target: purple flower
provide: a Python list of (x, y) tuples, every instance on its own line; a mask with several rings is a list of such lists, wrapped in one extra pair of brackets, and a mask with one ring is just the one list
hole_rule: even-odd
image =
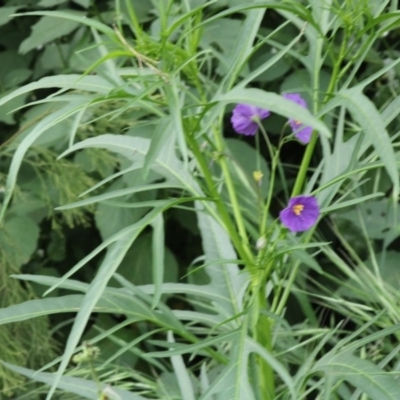
[(252, 136), (256, 134), (258, 127), (257, 121), (259, 121), (269, 116), (271, 111), (264, 109), (252, 105), (246, 104), (237, 104), (233, 110), (233, 113), (231, 118), (231, 122), (235, 131), (240, 134), (243, 134), (247, 136)]
[[(306, 126), (300, 121), (292, 119), (289, 119), (289, 123), (292, 129), (292, 130), (296, 137), (301, 143), (306, 144), (310, 141), (313, 129), (311, 126)], [(307, 104), (305, 100), (297, 93), (289, 93), (283, 95), (284, 98), (293, 102), (299, 105), (304, 108), (307, 108)]]
[(320, 214), (320, 210), (318, 205), (317, 200), (314, 196), (298, 196), (290, 199), (288, 207), (280, 212), (280, 219), (283, 225), (293, 232), (300, 232), (305, 231), (309, 229), (316, 223), (318, 219)]

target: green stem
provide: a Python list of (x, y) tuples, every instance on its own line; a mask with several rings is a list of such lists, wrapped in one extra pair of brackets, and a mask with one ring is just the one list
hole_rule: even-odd
[(269, 186), (266, 203), (264, 207), (260, 227), (260, 237), (263, 237), (265, 235), (267, 223), (267, 219), (269, 212), (270, 206), (272, 199), (277, 167), (278, 163), (278, 160), (280, 152), (280, 146), (275, 153), (267, 134), (264, 129), (261, 123), (259, 123), (259, 128), (263, 135), (267, 145), (270, 154), (271, 160), (271, 170)]
[[(251, 326), (253, 339), (270, 352), (272, 350), (271, 327), (271, 323), (267, 315), (266, 315), (261, 312), (267, 308), (265, 288), (266, 284), (266, 275), (265, 270), (257, 270), (255, 275), (253, 277), (251, 285), (252, 297), (252, 303)], [(259, 389), (262, 400), (272, 400), (275, 398), (274, 393), (274, 374), (272, 369), (268, 363), (260, 356), (255, 356), (255, 363), (258, 366), (254, 382)]]
[[(303, 157), (299, 172), (296, 178), (295, 184), (292, 193), (292, 197), (299, 195), (301, 192), (303, 187), (310, 162), (316, 145), (318, 136), (316, 132), (313, 132), (312, 137), (307, 147)], [(327, 91), (327, 92), (323, 101), (324, 103), (330, 99), (331, 94), (337, 83), (337, 79), (339, 75), (340, 69), (341, 64), (346, 52), (347, 44), (347, 38), (346, 36), (342, 42), (337, 62), (335, 64)], [(313, 104), (314, 112), (318, 111), (319, 73), (314, 73), (314, 89)], [(319, 65), (315, 68), (319, 70)]]
[(261, 171), (261, 166), (260, 157), (261, 159), (260, 152), (260, 142), (259, 135), (257, 134), (255, 135), (256, 147), (256, 169), (257, 171)]
[[(317, 141), (318, 136), (316, 132), (313, 132), (312, 137), (305, 151), (292, 193), (292, 198), (300, 194), (303, 188), (309, 166)], [(346, 36), (342, 43), (337, 61), (334, 66), (327, 92), (324, 98), (324, 103), (329, 100), (334, 89), (337, 84), (337, 80), (340, 72), (340, 67), (346, 52), (348, 38)], [(283, 310), (285, 306), (300, 265), (300, 261), (297, 261), (294, 266), (291, 272), (284, 291), (275, 310), (271, 310), (279, 315)], [(316, 112), (318, 107), (318, 102), (319, 74), (315, 74), (314, 79), (314, 112)], [(305, 244), (311, 239), (314, 229), (311, 229), (307, 234), (304, 241)], [(315, 67), (319, 70), (318, 66)]]
[[(128, 0), (125, 0), (125, 4), (127, 8), (131, 24), (132, 24), (133, 32), (136, 36), (136, 39), (139, 40), (143, 32), (139, 23), (137, 16), (133, 7), (132, 6), (132, 2)], [(123, 32), (122, 28), (119, 22), (119, 29), (122, 33)]]
[[(242, 247), (246, 255), (245, 259), (249, 260), (253, 260), (253, 254), (249, 245), (248, 237), (240, 207), (237, 197), (232, 178), (231, 177), (227, 161), (225, 157), (221, 157), (219, 161), (222, 172), (224, 176), (224, 180), (228, 193), (233, 213), (234, 218), (238, 231), (240, 239), (241, 239)], [(216, 145), (218, 151), (222, 152), (224, 148), (222, 138), (218, 131), (214, 128), (214, 134)]]
[(210, 192), (212, 197), (215, 201), (217, 209), (224, 224), (226, 229), (229, 233), (231, 239), (241, 259), (245, 261), (247, 264), (251, 264), (254, 256), (249, 257), (243, 246), (241, 239), (233, 222), (218, 192), (209, 167), (200, 149), (196, 140), (189, 134), (187, 134), (186, 138), (193, 152), (204, 177), (207, 187)]
[(309, 165), (316, 145), (318, 137), (317, 132), (313, 131), (311, 139), (306, 148), (300, 167), (299, 171), (297, 175), (291, 197), (294, 197), (300, 194), (303, 188)]

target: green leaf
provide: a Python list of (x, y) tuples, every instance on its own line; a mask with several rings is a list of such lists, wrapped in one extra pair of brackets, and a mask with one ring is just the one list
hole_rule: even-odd
[(41, 7), (46, 8), (50, 8), (55, 6), (59, 6), (66, 3), (69, 0), (40, 0), (39, 4), (37, 4)]
[[(16, 14), (16, 16), (42, 16), (58, 18), (64, 19), (78, 23), (84, 25), (91, 27), (103, 33), (108, 36), (108, 37), (117, 41), (116, 33), (111, 28), (104, 24), (94, 19), (88, 18), (83, 14), (78, 12), (72, 12), (50, 11), (37, 11), (35, 12), (28, 12), (24, 13)], [(53, 26), (57, 26), (57, 22), (52, 21)]]
[(369, 141), (384, 164), (394, 186), (394, 192), (398, 195), (400, 190), (399, 181), (399, 173), (393, 146), (389, 134), (385, 128), (385, 124), (374, 104), (365, 96), (359, 88), (352, 88), (340, 92), (337, 97), (326, 107), (330, 108), (339, 104), (345, 106), (350, 112), (353, 118), (362, 128)]
[[(26, 93), (18, 98), (14, 98), (5, 104), (0, 107), (0, 121), (10, 125), (12, 125), (16, 123), (14, 116), (14, 114), (15, 110), (24, 105), (28, 96), (28, 94)], [(8, 93), (13, 93), (13, 91), (11, 90), (6, 92), (4, 97), (7, 97)], [(2, 99), (0, 99), (1, 103)]]
[(59, 384), (61, 378), (81, 338), (90, 317), (95, 308), (96, 304), (102, 296), (107, 284), (117, 269), (129, 248), (141, 232), (158, 214), (160, 210), (154, 209), (136, 224), (123, 230), (116, 241), (109, 247), (106, 255), (98, 270), (97, 274), (91, 283), (87, 292), (84, 296), (82, 303), (75, 320), (67, 341), (62, 360), (55, 376), (50, 390), (45, 400), (50, 400)]
[(225, 400), (240, 400), (244, 399), (249, 400), (254, 400), (255, 398), (248, 376), (248, 366), (249, 350), (245, 343), (247, 331), (247, 324), (244, 323), (239, 331), (233, 331), (235, 334), (231, 342), (231, 351), (229, 364), (223, 368), (209, 388), (198, 400), (206, 400), (212, 398), (212, 394), (218, 394), (218, 399)]
[(14, 68), (14, 69), (8, 72), (5, 77), (6, 85), (5, 87), (8, 88), (20, 85), (21, 84), (25, 81), (32, 75), (32, 71), (30, 69), (26, 68)]
[(5, 212), (11, 199), (16, 182), (18, 173), (22, 162), (26, 153), (31, 146), (45, 131), (76, 112), (85, 101), (71, 103), (42, 119), (35, 127), (20, 143), (13, 157), (7, 178), (5, 193), (5, 195), (0, 213), (0, 222), (4, 217)]
[[(150, 140), (145, 138), (120, 135), (106, 134), (84, 140), (72, 146), (59, 157), (62, 157), (74, 151), (86, 148), (103, 148), (122, 155), (133, 162), (137, 163), (139, 166), (143, 165), (144, 157), (148, 153), (150, 146)], [(194, 196), (204, 197), (202, 192), (199, 186), (191, 174), (184, 169), (184, 164), (175, 156), (174, 143), (171, 139), (167, 147), (164, 147), (164, 151), (159, 153), (155, 161), (152, 169), (156, 172), (173, 182), (180, 184)]]
[(362, 203), (366, 202), (369, 200), (375, 199), (375, 198), (384, 196), (386, 194), (378, 192), (370, 195), (362, 196), (352, 200), (342, 201), (333, 204), (329, 206), (322, 209), (322, 213), (329, 213), (336, 210), (348, 207)]
[(0, 9), (0, 26), (4, 25), (10, 21), (11, 19), (15, 17), (13, 14), (19, 9), (23, 7), (24, 6), (16, 6), (10, 7), (6, 6), (2, 6)]
[[(258, 169), (257, 162), (257, 157), (259, 156), (260, 168), (263, 175), (261, 190), (262, 196), (266, 197), (268, 191), (268, 187), (270, 176), (268, 164), (264, 157), (260, 156), (258, 154), (255, 148), (243, 141), (238, 139), (226, 139), (230, 154), (233, 158), (233, 169), (240, 168), (245, 175), (244, 180), (246, 181), (241, 180), (240, 184), (245, 188), (246, 192), (252, 191), (254, 195), (254, 199), (256, 194), (255, 188), (256, 188), (253, 177), (253, 172)], [(239, 186), (237, 190), (240, 190)]]
[(233, 338), (238, 336), (238, 330), (234, 330), (223, 334), (202, 340), (194, 344), (186, 345), (177, 344), (175, 347), (166, 351), (161, 351), (151, 352), (147, 354), (149, 357), (158, 358), (163, 358), (175, 356), (175, 355), (192, 354), (207, 347), (214, 346), (221, 342), (225, 342)]
[[(211, 280), (210, 284), (206, 285), (219, 294), (219, 300), (215, 302), (215, 311), (220, 312), (224, 319), (231, 317), (239, 313), (243, 310), (243, 301), (244, 289), (249, 281), (248, 274), (243, 271), (240, 271), (237, 265), (230, 262), (217, 265), (211, 263), (217, 261), (230, 260), (236, 259), (237, 256), (227, 233), (218, 223), (213, 217), (204, 212), (200, 203), (196, 203), (198, 223), (201, 235), (206, 264), (210, 263), (205, 269)], [(233, 324), (238, 323), (234, 321)]]
[(64, 90), (74, 90), (87, 91), (104, 94), (107, 94), (115, 87), (105, 79), (98, 76), (92, 76), (92, 75), (83, 77), (80, 75), (71, 74), (69, 75), (60, 75), (43, 78), (36, 82), (30, 83), (13, 91), (0, 99), (0, 106), (23, 94), (39, 89), (54, 88), (60, 88)]
[(82, 7), (87, 9), (90, 5), (91, 0), (73, 0), (73, 2), (81, 6)]
[[(221, 83), (220, 88), (228, 87), (229, 89), (233, 84), (233, 83), (243, 70), (244, 67), (247, 63), (247, 59), (253, 51), (254, 45), (259, 29), (261, 23), (267, 8), (264, 7), (260, 9), (248, 10), (244, 21), (241, 25), (237, 41), (237, 43), (232, 47), (236, 50), (226, 57), (228, 64), (224, 69), (228, 66), (224, 81)], [(207, 21), (212, 22), (212, 18), (217, 16), (215, 15)], [(219, 17), (217, 21), (222, 20)], [(231, 9), (227, 9), (228, 13)], [(221, 35), (225, 37), (225, 34)], [(222, 16), (223, 13), (219, 14)]]
[[(171, 361), (178, 383), (182, 397), (186, 400), (195, 400), (195, 395), (191, 379), (189, 374), (189, 370), (186, 366), (181, 355), (175, 355), (171, 357)], [(175, 342), (173, 334), (170, 330), (168, 333), (168, 342)]]
[(54, 314), (70, 312), (77, 312), (83, 296), (81, 295), (69, 295), (52, 298), (47, 298), (34, 300), (30, 300), (25, 302), (0, 309), (0, 325), (35, 318), (40, 316)]
[(160, 300), (162, 293), (162, 286), (164, 279), (165, 253), (164, 222), (161, 212), (152, 222), (153, 231), (152, 252), (153, 263), (152, 264), (153, 282), (155, 290), (154, 293), (152, 308), (155, 308)]
[[(29, 69), (29, 57), (23, 56), (19, 54), (15, 49), (10, 50), (5, 50), (0, 52), (0, 79), (1, 85), (7, 88), (9, 88), (13, 85), (9, 85), (9, 82), (7, 82), (6, 77), (8, 74), (12, 74), (14, 69), (19, 70)], [(4, 93), (1, 94), (4, 95)]]
[[(217, 47), (221, 52), (218, 57), (219, 64), (216, 71), (221, 75), (227, 74), (228, 71), (232, 64), (232, 58), (239, 49), (243, 49), (238, 44), (238, 40), (242, 39), (241, 30), (243, 23), (240, 19), (222, 18), (205, 25), (204, 30), (201, 36), (201, 40), (200, 45), (204, 48), (212, 48), (213, 45), (217, 45)], [(241, 57), (240, 62), (244, 61)]]
[[(77, 21), (65, 20), (58, 21), (49, 16), (44, 16), (33, 26), (31, 35), (21, 43), (19, 50), (23, 55), (29, 51), (70, 33), (80, 25)], [(84, 13), (76, 11), (72, 14), (78, 18), (84, 17)]]
[(399, 390), (399, 384), (393, 377), (386, 373), (377, 366), (369, 361), (361, 359), (348, 352), (336, 354), (327, 354), (314, 364), (313, 372), (323, 372), (328, 376), (333, 377), (336, 382), (340, 380), (345, 380), (365, 394), (372, 400), (398, 400)]
[[(139, 237), (128, 251), (117, 272), (136, 286), (143, 285), (149, 285), (153, 283), (153, 268), (154, 263), (153, 259), (154, 255), (152, 251), (152, 243), (153, 239), (151, 234), (144, 234)], [(172, 252), (167, 248), (165, 248), (164, 273), (163, 281), (168, 282), (176, 282), (178, 275), (178, 264)], [(161, 287), (161, 290), (164, 291), (164, 283)], [(156, 293), (155, 287), (151, 294)]]
[(130, 187), (109, 192), (104, 193), (100, 195), (96, 196), (70, 204), (63, 206), (57, 207), (58, 210), (64, 210), (79, 207), (119, 197), (121, 197), (145, 191), (149, 191), (153, 190), (170, 188), (183, 189), (185, 188), (178, 184), (164, 183), (158, 184), (151, 184), (134, 187)]
[[(29, 281), (54, 288), (58, 287), (71, 290), (87, 292), (89, 285), (75, 280), (71, 280), (64, 277), (62, 278), (57, 278), (50, 276), (23, 274), (11, 275), (17, 279)], [(200, 285), (177, 283), (164, 283), (162, 286), (163, 294), (189, 294), (193, 296), (208, 298), (211, 301), (216, 301), (220, 300), (220, 296), (210, 287), (206, 285)], [(152, 295), (154, 292), (154, 285), (145, 284), (136, 286), (139, 290), (147, 295)], [(91, 255), (92, 258), (100, 252), (98, 250)], [(120, 274), (116, 272), (115, 276), (119, 278)], [(139, 238), (137, 242), (141, 241)], [(131, 247), (134, 248), (135, 244)], [(105, 245), (101, 248), (104, 249)], [(139, 278), (138, 281), (141, 283)]]
[[(388, 252), (377, 253), (375, 256), (377, 264), (378, 262), (380, 276), (384, 282), (392, 287), (397, 291), (400, 290), (400, 277), (399, 258), (400, 256), (398, 252), (392, 251), (386, 251)], [(373, 260), (369, 259), (364, 262), (367, 267), (373, 272)]]
[(399, 114), (400, 106), (400, 96), (398, 96), (392, 101), (391, 101), (389, 105), (381, 112), (381, 117), (384, 122), (385, 126), (389, 125)]
[(159, 157), (165, 146), (168, 140), (170, 140), (169, 135), (173, 125), (169, 118), (161, 118), (158, 123), (151, 137), (151, 141), (149, 149), (145, 157), (142, 174), (144, 179), (146, 179), (152, 166)]
[(246, 340), (246, 345), (248, 346), (248, 350), (256, 353), (260, 355), (270, 366), (279, 376), (284, 383), (290, 394), (292, 400), (297, 400), (298, 398), (294, 384), (293, 380), (290, 374), (282, 364), (268, 351), (258, 343), (247, 337)]
[[(60, 379), (59, 388), (69, 393), (73, 393), (87, 399), (98, 400), (99, 398), (99, 388), (105, 396), (108, 392), (107, 398), (111, 399), (112, 394), (116, 395), (121, 400), (145, 400), (144, 398), (136, 394), (105, 384), (74, 377), (65, 376)], [(1, 363), (9, 369), (33, 380), (44, 383), (48, 385), (52, 385), (56, 375), (52, 373), (40, 372), (3, 362)]]
[[(338, 217), (347, 219), (351, 221), (362, 230), (362, 224), (364, 224), (367, 232), (370, 239), (385, 239), (393, 235), (398, 236), (400, 232), (398, 232), (398, 227), (400, 224), (400, 215), (389, 200), (385, 198), (380, 200), (370, 201), (362, 203), (358, 206), (360, 210), (360, 216), (352, 210), (345, 211), (338, 214)], [(362, 218), (363, 222), (358, 219)]]
[(14, 267), (19, 267), (26, 263), (35, 250), (39, 236), (39, 227), (31, 218), (23, 216), (16, 216), (6, 220), (2, 227), (0, 229), (0, 246), (7, 259), (11, 261)]
[[(138, 221), (149, 209), (148, 207), (138, 208), (119, 207), (114, 204), (99, 203), (96, 209), (95, 216), (95, 221), (103, 240), (108, 238), (115, 234), (125, 227)], [(110, 186), (105, 193), (111, 195), (124, 187), (125, 188), (123, 181), (119, 179)], [(121, 204), (127, 204), (136, 203), (138, 199), (137, 196), (129, 196), (125, 202), (121, 202)], [(152, 198), (151, 193), (143, 192), (143, 194), (147, 194), (146, 198)]]

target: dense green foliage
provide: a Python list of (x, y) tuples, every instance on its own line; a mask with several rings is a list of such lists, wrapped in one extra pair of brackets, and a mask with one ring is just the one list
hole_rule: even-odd
[[(0, 398), (57, 399), (309, 400), (396, 400), (400, 399), (399, 365), (400, 214), (399, 209), (399, 36), (400, 14), (397, 1), (353, 0), (273, 1), (205, 0), (54, 0), (28, 1), (8, 0), (0, 10), (0, 121), (1, 125), (0, 296)], [(315, 196), (321, 208), (321, 220), (305, 233), (295, 234), (283, 228), (278, 215), (292, 197), (302, 194)], [(255, 136), (238, 135), (231, 126), (232, 109), (240, 102), (272, 111)], [(314, 127), (310, 143), (301, 145), (290, 132), (288, 118)], [(299, 93), (307, 101), (308, 110), (282, 97), (281, 93)]]

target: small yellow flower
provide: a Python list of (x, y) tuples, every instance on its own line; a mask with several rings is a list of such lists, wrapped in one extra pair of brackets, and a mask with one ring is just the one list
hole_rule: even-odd
[(261, 185), (261, 181), (263, 177), (263, 173), (259, 170), (257, 170), (253, 172), (253, 178), (255, 181), (259, 186)]

